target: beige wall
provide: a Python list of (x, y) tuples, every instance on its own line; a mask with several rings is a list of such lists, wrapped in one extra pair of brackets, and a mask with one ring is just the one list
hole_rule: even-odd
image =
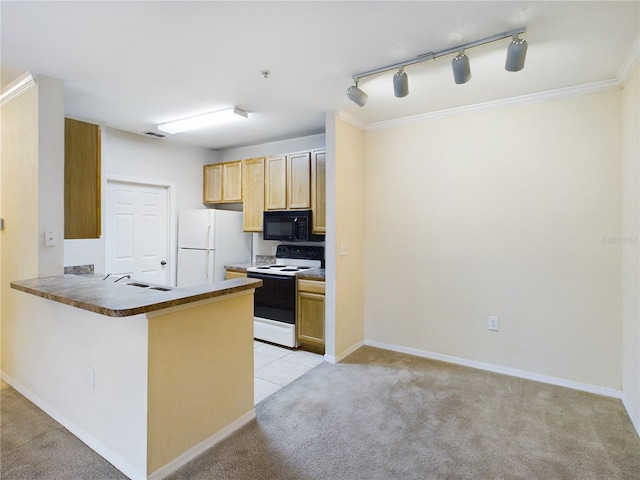
[[(615, 91), (368, 132), (366, 136), (365, 186), (367, 195), (365, 231), (365, 339), (616, 389), (622, 386), (621, 345), (621, 249), (603, 240), (619, 236), (621, 225), (621, 91)], [(489, 332), (486, 321), (491, 314), (500, 317), (500, 332)]]
[[(327, 264), (329, 283), (333, 277), (336, 281), (328, 295), (335, 293), (335, 306), (332, 300), (327, 302), (327, 307), (335, 310), (330, 314), (335, 315), (335, 357), (339, 359), (364, 340), (364, 255), (363, 246), (365, 242), (364, 229), (364, 208), (365, 204), (364, 179), (364, 133), (337, 117), (333, 131), (335, 136), (332, 140), (333, 159), (328, 153), (327, 178), (328, 217), (335, 215), (328, 225), (327, 243), (332, 242), (332, 247), (327, 249)], [(330, 201), (335, 203), (335, 208), (329, 206)], [(331, 269), (335, 269), (335, 277), (331, 275)], [(333, 221), (334, 229), (330, 228)], [(334, 196), (330, 197), (333, 189)], [(341, 249), (345, 250), (342, 256)]]
[[(1, 265), (0, 306), (2, 337), (2, 365), (20, 346), (12, 343), (12, 334), (18, 327), (15, 299), (15, 292), (9, 289), (9, 281), (62, 273), (63, 187), (62, 175), (64, 169), (63, 134), (64, 130), (63, 97), (63, 86), (61, 81), (39, 76), (37, 85), (1, 106), (2, 138), (0, 157), (2, 210), (0, 216), (5, 219), (5, 228), (0, 234), (2, 241), (0, 248)], [(58, 236), (58, 246), (44, 247), (44, 230), (53, 230)]]
[(626, 400), (626, 405), (635, 422), (636, 428), (640, 432), (640, 309), (639, 303), (640, 293), (640, 260), (638, 255), (640, 231), (639, 225), (640, 217), (640, 170), (639, 166), (640, 124), (639, 73), (637, 68), (623, 90), (623, 207), (621, 246), (622, 253), (623, 337), (623, 389)]
[(253, 411), (253, 291), (244, 293), (186, 309), (167, 310), (149, 315), (148, 354), (149, 361), (148, 380), (148, 409), (147, 472), (151, 474), (177, 458), (190, 448), (205, 441), (245, 415)]

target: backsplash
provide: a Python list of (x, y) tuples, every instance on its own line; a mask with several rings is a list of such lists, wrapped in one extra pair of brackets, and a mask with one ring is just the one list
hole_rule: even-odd
[(93, 263), (88, 265), (81, 265), (64, 267), (64, 274), (94, 274), (94, 267)]
[(256, 263), (272, 263), (270, 264), (276, 263), (276, 258), (275, 256), (265, 255), (256, 255)]

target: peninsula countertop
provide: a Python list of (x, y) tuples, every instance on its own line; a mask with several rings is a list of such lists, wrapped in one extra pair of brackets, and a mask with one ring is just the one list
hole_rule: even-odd
[(151, 284), (146, 288), (127, 284), (135, 282), (135, 279), (118, 282), (103, 280), (104, 275), (80, 275), (67, 274), (62, 275), (11, 282), (11, 288), (75, 307), (111, 317), (125, 317), (159, 310), (262, 287), (262, 281), (258, 279), (240, 278), (187, 288), (166, 287)]

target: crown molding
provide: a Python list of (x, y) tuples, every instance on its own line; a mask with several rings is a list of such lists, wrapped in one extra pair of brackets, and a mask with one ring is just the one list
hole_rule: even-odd
[(639, 63), (640, 55), (640, 36), (634, 40), (631, 48), (620, 69), (616, 78), (620, 84), (622, 88), (624, 87), (630, 78)]
[(391, 120), (366, 124), (365, 131), (372, 131), (430, 121), (435, 121), (447, 118), (514, 107), (563, 99), (620, 89), (624, 86), (616, 79), (569, 87), (543, 92), (476, 104), (433, 112)]
[(32, 87), (36, 85), (36, 81), (30, 72), (26, 72), (6, 86), (2, 91), (0, 95), (0, 106), (19, 96)]
[(366, 131), (366, 125), (360, 120), (354, 116), (342, 110), (340, 110), (337, 115), (338, 119), (339, 119), (352, 126), (362, 131)]

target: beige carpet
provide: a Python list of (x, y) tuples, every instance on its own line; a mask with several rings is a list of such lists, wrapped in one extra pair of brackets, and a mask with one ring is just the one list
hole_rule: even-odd
[[(363, 347), (339, 365), (322, 364), (256, 406), (257, 419), (173, 474), (168, 479), (265, 480), (291, 480), (490, 479), (513, 479), (640, 480), (640, 442), (620, 401), (566, 389), (367, 347)], [(83, 476), (74, 476), (57, 457), (70, 454), (66, 449), (76, 450), (78, 446), (65, 446), (65, 452), (57, 450), (62, 432), (54, 431), (43, 445), (42, 438), (34, 438), (29, 447), (17, 448), (11, 437), (20, 434), (14, 427), (12, 432), (2, 431), (2, 478), (69, 479), (73, 478), (118, 479), (82, 451), (76, 457), (88, 456)], [(16, 412), (5, 412), (5, 395), (18, 396), (12, 389), (2, 391), (2, 424)], [(49, 465), (42, 461), (42, 450), (48, 449), (52, 458)], [(31, 468), (37, 468), (38, 476), (25, 476)], [(40, 421), (28, 417), (17, 423)]]

